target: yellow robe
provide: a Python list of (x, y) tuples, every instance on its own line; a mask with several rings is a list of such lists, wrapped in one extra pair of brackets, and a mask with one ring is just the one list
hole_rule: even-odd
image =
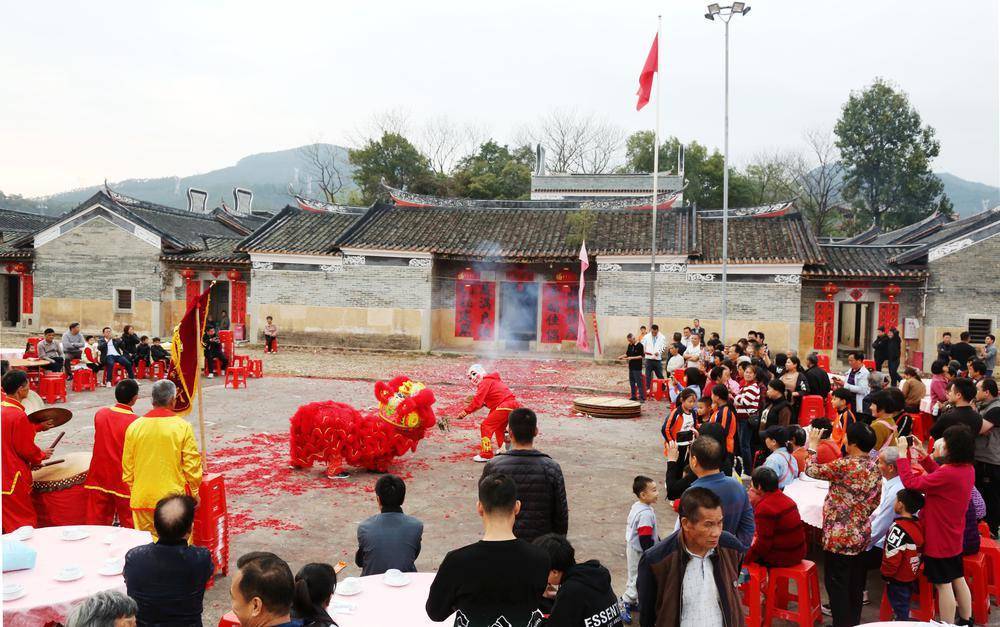
[(130, 504), (131, 510), (147, 510), (150, 514), (160, 499), (173, 494), (189, 494), (197, 497), (202, 478), (202, 467), (201, 458), (190, 423), (166, 409), (155, 408), (134, 422), (126, 430), (122, 463), (122, 479), (131, 489)]

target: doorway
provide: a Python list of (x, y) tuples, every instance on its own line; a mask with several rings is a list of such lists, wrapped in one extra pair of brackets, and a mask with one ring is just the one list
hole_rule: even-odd
[(843, 302), (839, 304), (838, 323), (837, 358), (841, 360), (846, 359), (848, 353), (859, 351), (863, 352), (868, 356), (870, 346), (872, 342), (872, 321), (873, 303), (867, 302)]
[(3, 326), (17, 326), (19, 321), (20, 309), (20, 281), (18, 276), (13, 274), (9, 274), (4, 276), (2, 284), (3, 294), (0, 294), (0, 303), (2, 303), (2, 318)]
[(501, 282), (501, 299), (499, 311), (500, 323), (500, 339), (507, 341), (507, 348), (513, 350), (528, 350), (529, 342), (537, 339), (538, 307), (538, 284), (533, 282)]
[[(231, 319), (229, 288), (229, 281), (217, 281), (211, 289), (209, 303), (207, 325), (214, 325), (218, 330), (218, 323), (224, 310)], [(208, 288), (212, 281), (203, 281), (203, 289)]]

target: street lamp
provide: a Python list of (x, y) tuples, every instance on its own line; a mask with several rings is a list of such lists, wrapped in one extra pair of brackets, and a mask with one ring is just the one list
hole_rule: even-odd
[(714, 3), (708, 5), (705, 18), (713, 22), (718, 16), (725, 26), (725, 106), (724, 123), (723, 208), (722, 259), (721, 338), (726, 342), (726, 326), (728, 305), (727, 294), (728, 252), (728, 184), (729, 180), (728, 167), (729, 111), (729, 23), (734, 15), (747, 15), (751, 7), (744, 2), (734, 2), (730, 5), (724, 6)]

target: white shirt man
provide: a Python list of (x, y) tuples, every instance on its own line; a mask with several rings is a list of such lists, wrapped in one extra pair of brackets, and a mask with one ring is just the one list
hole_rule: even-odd
[(690, 344), (686, 349), (684, 353), (684, 358), (687, 363), (688, 367), (697, 367), (699, 363), (703, 358), (704, 349), (700, 342), (700, 337), (696, 334), (691, 334), (690, 339)]
[(666, 349), (666, 342), (665, 337), (656, 330), (653, 330), (642, 339), (642, 344), (644, 348), (645, 358), (656, 361), (661, 361), (663, 353)]
[(668, 375), (676, 370), (684, 368), (686, 363), (683, 355), (679, 353), (675, 352), (671, 354), (669, 360), (668, 358), (667, 369)]

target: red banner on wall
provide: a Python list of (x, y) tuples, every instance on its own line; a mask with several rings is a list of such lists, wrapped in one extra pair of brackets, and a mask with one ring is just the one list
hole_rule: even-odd
[(878, 326), (887, 330), (894, 327), (898, 328), (899, 308), (899, 303), (895, 302), (880, 302), (878, 306)]
[(828, 301), (817, 301), (815, 304), (815, 314), (814, 345), (814, 349), (819, 350), (832, 350), (834, 342), (834, 317), (835, 303)]
[(456, 280), (455, 318), (455, 337), (471, 337), (476, 340), (492, 340), (494, 336), (495, 304), (495, 283), (472, 280)]
[(33, 274), (21, 274), (22, 296), (22, 302), (21, 300), (22, 313), (27, 314), (33, 314), (33, 300), (34, 296), (33, 281)]
[(232, 287), (231, 320), (232, 324), (237, 324), (241, 325), (245, 324), (246, 308), (247, 284), (241, 281), (235, 281), (231, 283)]
[(186, 288), (186, 308), (190, 308), (192, 304), (196, 302), (201, 293), (201, 282), (196, 280), (187, 281)]
[(568, 283), (543, 283), (542, 289), (541, 343), (558, 343), (565, 340), (576, 341), (577, 329), (577, 312), (576, 285)]

